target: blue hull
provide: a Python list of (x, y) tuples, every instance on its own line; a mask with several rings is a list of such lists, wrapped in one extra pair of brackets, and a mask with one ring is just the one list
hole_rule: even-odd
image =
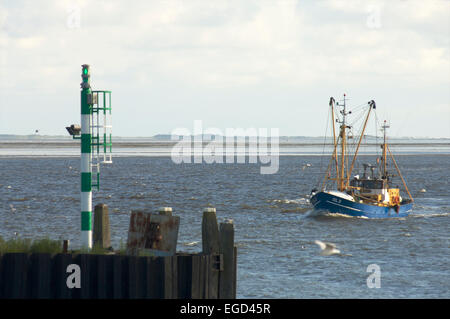
[(412, 208), (413, 204), (411, 203), (400, 205), (397, 212), (395, 208), (391, 207), (385, 207), (354, 202), (325, 192), (317, 192), (310, 200), (315, 209), (325, 211), (357, 217), (378, 218), (407, 217)]

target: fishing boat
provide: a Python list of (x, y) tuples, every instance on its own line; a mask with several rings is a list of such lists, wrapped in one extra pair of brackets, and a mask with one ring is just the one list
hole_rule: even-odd
[[(346, 107), (347, 99), (345, 93), (343, 99), (337, 103), (332, 96), (329, 101), (333, 136), (333, 151), (324, 177), (311, 192), (310, 202), (316, 210), (358, 217), (373, 218), (406, 217), (412, 209), (414, 201), (387, 142), (387, 130), (390, 126), (384, 121), (381, 127), (383, 134), (382, 143), (372, 143), (378, 150), (381, 156), (377, 155), (375, 164), (365, 163), (358, 165), (358, 169), (363, 169), (363, 173), (352, 175), (356, 164), (362, 141), (366, 139), (364, 134), (371, 114), (375, 113), (376, 105), (374, 99), (358, 107), (360, 122), (361, 132), (355, 136), (353, 128), (356, 124), (348, 119), (356, 113)], [(399, 177), (408, 198), (403, 197), (397, 184)], [(396, 169), (393, 173), (391, 162)]]

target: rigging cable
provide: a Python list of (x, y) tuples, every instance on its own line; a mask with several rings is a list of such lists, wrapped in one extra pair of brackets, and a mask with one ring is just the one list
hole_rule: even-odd
[[(319, 171), (321, 172), (323, 167), (323, 159), (325, 154), (325, 150), (326, 144), (327, 136), (330, 114), (330, 106), (328, 109), (328, 112), (326, 124), (324, 138), (322, 154), (320, 161), (319, 167), (320, 167)], [(319, 188), (320, 183), (321, 179), (318, 179), (317, 186), (316, 188)], [(334, 125), (334, 123), (331, 124)]]

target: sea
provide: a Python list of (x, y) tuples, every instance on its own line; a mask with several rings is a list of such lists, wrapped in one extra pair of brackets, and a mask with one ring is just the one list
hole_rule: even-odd
[[(391, 147), (415, 202), (413, 210), (406, 218), (368, 219), (329, 214), (318, 214), (311, 209), (309, 198), (311, 190), (321, 182), (329, 162), (329, 148), (316, 143), (290, 143), (280, 147), (277, 172), (263, 175), (260, 168), (269, 164), (258, 161), (254, 162), (211, 163), (177, 162), (170, 155), (173, 146), (149, 143), (139, 146), (140, 139), (131, 148), (124, 145), (113, 150), (113, 164), (101, 164), (100, 189), (93, 192), (93, 205), (103, 203), (109, 206), (112, 246), (117, 248), (126, 244), (130, 213), (134, 210), (156, 212), (159, 207), (172, 207), (174, 215), (181, 217), (177, 248), (178, 252), (200, 252), (202, 212), (205, 207), (215, 207), (219, 223), (232, 218), (235, 229), (235, 243), (238, 251), (237, 298), (288, 299), (321, 298), (450, 298), (450, 204), (448, 192), (450, 188), (450, 143), (431, 141), (403, 141)], [(69, 239), (72, 248), (80, 247), (80, 162), (78, 146), (54, 143), (4, 141), (0, 146), (0, 235), (5, 239), (16, 237), (37, 239), (47, 237), (54, 239)], [(334, 243), (342, 253), (323, 257), (315, 240)], [(374, 163), (378, 154), (362, 149), (360, 158), (363, 163)], [(362, 167), (358, 163), (355, 172)]]

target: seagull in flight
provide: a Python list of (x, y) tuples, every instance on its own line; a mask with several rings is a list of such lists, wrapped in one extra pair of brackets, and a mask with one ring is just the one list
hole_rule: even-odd
[(328, 256), (336, 254), (340, 254), (340, 250), (336, 248), (336, 245), (332, 243), (324, 242), (317, 240), (315, 240), (315, 244), (317, 244), (320, 248), (321, 250), (320, 255), (324, 256)]
[(189, 247), (197, 245), (199, 242), (197, 241), (192, 241), (194, 242), (190, 242), (184, 243), (185, 246), (189, 246)]

